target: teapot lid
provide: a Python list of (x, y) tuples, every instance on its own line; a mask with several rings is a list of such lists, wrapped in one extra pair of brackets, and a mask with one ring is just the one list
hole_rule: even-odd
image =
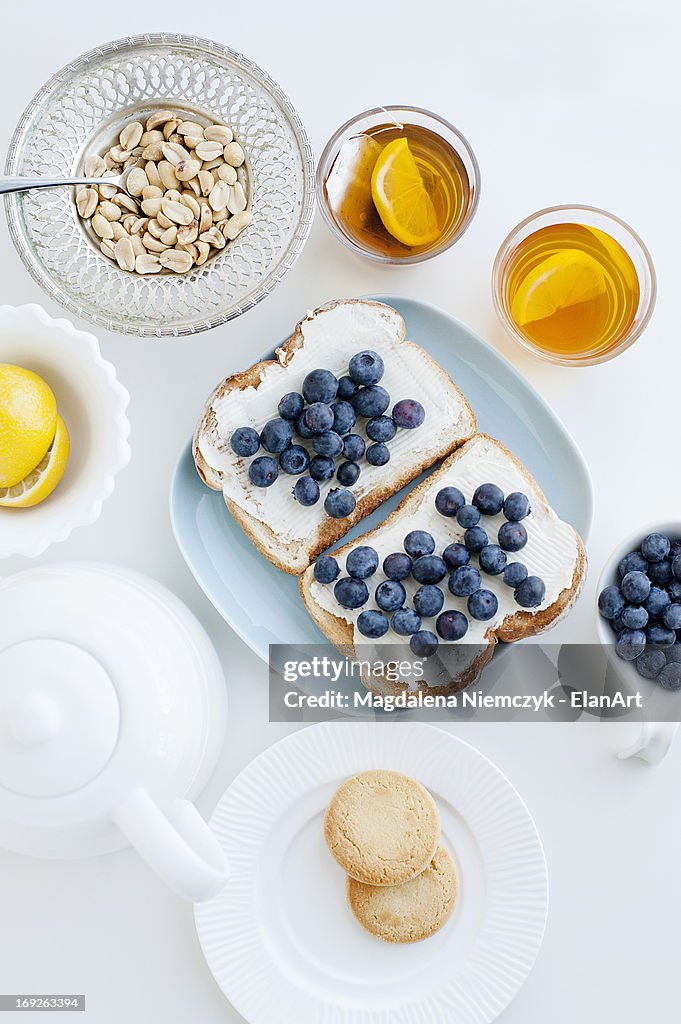
[(110, 677), (97, 659), (75, 644), (49, 638), (36, 638), (18, 642), (0, 651), (0, 735), (5, 737), (0, 744), (0, 785), (13, 793), (29, 797), (53, 797), (65, 795), (83, 787), (99, 774), (110, 758), (116, 745), (120, 719), (118, 699)]

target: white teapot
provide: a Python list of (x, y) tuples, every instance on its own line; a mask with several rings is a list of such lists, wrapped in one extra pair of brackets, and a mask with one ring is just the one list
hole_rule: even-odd
[(157, 874), (184, 898), (197, 902), (214, 896), (226, 883), (228, 868), (218, 842), (189, 799), (201, 789), (213, 770), (224, 739), (227, 707), (226, 689), (220, 664), (208, 636), (193, 615), (174, 595), (153, 580), (132, 571), (104, 564), (53, 564), (27, 570), (0, 581), (0, 847), (36, 857), (71, 858), (96, 855), (132, 844)]

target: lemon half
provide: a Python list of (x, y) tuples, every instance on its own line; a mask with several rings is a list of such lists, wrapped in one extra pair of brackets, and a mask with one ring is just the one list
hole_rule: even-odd
[(50, 495), (61, 480), (65, 471), (70, 449), (70, 441), (68, 431), (62, 418), (57, 416), (56, 429), (52, 443), (39, 464), (20, 482), (10, 487), (0, 487), (0, 506), (18, 508), (25, 508), (37, 505)]
[(57, 420), (57, 409), (55, 397), (49, 386), (35, 372), (10, 364), (0, 364), (0, 488), (10, 488), (19, 483), (35, 469), (44, 457), (54, 438)]
[(372, 197), (377, 211), (386, 230), (397, 240), (410, 247), (424, 246), (435, 241), (441, 236), (436, 211), (406, 138), (399, 138), (390, 143), (383, 149), (374, 166), (371, 182)]

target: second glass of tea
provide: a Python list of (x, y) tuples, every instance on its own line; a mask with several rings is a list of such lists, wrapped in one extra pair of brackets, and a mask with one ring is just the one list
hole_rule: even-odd
[(633, 344), (648, 323), (654, 307), (656, 288), (654, 268), (648, 251), (638, 235), (625, 223), (613, 215), (589, 206), (559, 206), (540, 211), (520, 223), (504, 241), (495, 260), (492, 285), (493, 299), (500, 318), (514, 338), (527, 349), (549, 361), (575, 366), (596, 364), (611, 359)]
[(420, 262), (447, 250), (465, 232), (477, 208), (480, 188), (479, 168), (471, 147), (461, 133), (445, 120), (423, 109), (388, 105), (365, 111), (344, 124), (329, 141), (319, 161), (317, 172), (317, 189), (323, 216), (332, 231), (354, 251), (376, 261), (396, 264)]

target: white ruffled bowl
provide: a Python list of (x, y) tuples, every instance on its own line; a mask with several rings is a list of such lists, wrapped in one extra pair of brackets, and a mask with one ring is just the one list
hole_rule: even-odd
[(0, 363), (10, 363), (31, 369), (45, 379), (55, 394), (59, 412), (66, 423), (71, 439), (71, 451), (65, 475), (53, 493), (36, 507), (23, 509), (0, 508), (0, 558), (21, 555), (28, 557), (40, 556), (52, 543), (66, 540), (75, 528), (95, 522), (101, 512), (103, 501), (112, 493), (116, 475), (130, 460), (130, 449), (127, 439), (130, 432), (126, 411), (130, 398), (125, 388), (118, 382), (113, 365), (102, 358), (96, 336), (78, 329), (65, 319), (52, 319), (40, 306), (31, 304), (19, 307), (0, 306)]

